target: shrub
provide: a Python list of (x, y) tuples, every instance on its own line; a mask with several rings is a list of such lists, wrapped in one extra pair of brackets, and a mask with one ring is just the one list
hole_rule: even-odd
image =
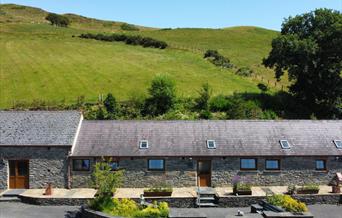
[(278, 194), (276, 195), (268, 196), (267, 198), (267, 202), (273, 205), (282, 207), (283, 208), (287, 211), (290, 212), (304, 212), (308, 211), (308, 210), (305, 204), (292, 198), (292, 197), (288, 195), (284, 195)]
[(260, 91), (265, 92), (267, 92), (269, 89), (270, 88), (266, 85), (262, 83), (258, 83), (257, 87), (258, 87)]
[(85, 33), (78, 36), (81, 38), (90, 39), (92, 39), (111, 42), (116, 41), (122, 41), (130, 45), (140, 45), (144, 47), (150, 47), (155, 48), (164, 49), (168, 46), (166, 42), (158, 40), (148, 37), (143, 37), (138, 35), (134, 35), (114, 34), (110, 35)]
[(116, 171), (112, 171), (110, 164), (110, 159), (109, 161), (105, 161), (97, 162), (95, 165), (94, 170), (92, 174), (92, 186), (98, 190), (97, 194), (100, 196), (112, 195), (121, 184), (122, 182), (123, 176), (123, 172), (122, 170)]
[(125, 199), (125, 198), (120, 200), (115, 198), (112, 199), (113, 204), (112, 208), (108, 211), (104, 211), (114, 216), (131, 217), (133, 217), (131, 216), (139, 211), (139, 208), (135, 201), (129, 199)]
[(244, 67), (240, 68), (234, 73), (240, 76), (248, 77), (252, 76), (253, 72), (254, 74), (253, 70), (247, 67)]
[(214, 64), (214, 65), (219, 66), (223, 68), (232, 68), (233, 66), (233, 64), (231, 64), (229, 59), (225, 57), (218, 53), (218, 51), (214, 50), (207, 50), (204, 55), (204, 58), (207, 59)]
[(222, 95), (219, 95), (212, 98), (211, 99), (209, 103), (209, 107), (211, 111), (216, 112), (222, 112), (227, 111), (230, 105), (230, 101), (226, 96)]
[(53, 13), (49, 13), (45, 18), (47, 20), (51, 23), (51, 25), (59, 26), (63, 27), (67, 27), (70, 23), (70, 21), (67, 17)]
[(116, 110), (116, 100), (114, 96), (113, 97), (112, 93), (108, 93), (106, 98), (103, 103), (104, 103), (104, 105), (106, 109), (109, 113), (114, 113)]
[(245, 191), (251, 191), (251, 186), (252, 188), (251, 184), (241, 183), (236, 183), (234, 187), (235, 187), (236, 190)]
[(299, 189), (303, 190), (318, 191), (320, 190), (318, 189), (320, 189), (318, 184), (305, 184)]
[(167, 203), (166, 202), (162, 202), (158, 203), (155, 201), (150, 205), (140, 211), (136, 212), (133, 216), (133, 217), (156, 218), (164, 218), (168, 217), (169, 212), (169, 208)]
[(121, 24), (120, 28), (123, 30), (130, 31), (139, 31), (139, 28), (134, 25), (126, 23), (122, 23), (124, 24)]
[(233, 98), (230, 106), (226, 113), (227, 113), (227, 118), (230, 119), (261, 119), (263, 116), (263, 112), (261, 108), (253, 101), (250, 100), (246, 101), (242, 100), (244, 99), (237, 98)]
[(212, 93), (212, 89), (209, 83), (204, 83), (198, 93), (199, 93), (199, 97), (195, 99), (195, 107), (196, 109), (208, 111), (209, 109), (209, 103)]

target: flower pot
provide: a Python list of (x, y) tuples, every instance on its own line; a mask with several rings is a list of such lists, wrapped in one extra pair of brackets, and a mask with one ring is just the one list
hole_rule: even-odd
[(144, 197), (152, 197), (167, 196), (171, 196), (172, 192), (152, 192), (144, 191)]
[(341, 191), (340, 186), (332, 186), (332, 193), (341, 193)]
[(235, 188), (233, 188), (233, 194), (242, 195), (252, 195), (252, 191), (250, 190), (239, 190)]

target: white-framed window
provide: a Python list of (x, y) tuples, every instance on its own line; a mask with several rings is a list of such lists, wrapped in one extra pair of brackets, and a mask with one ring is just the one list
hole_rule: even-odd
[(139, 148), (142, 149), (147, 149), (149, 145), (148, 144), (148, 140), (140, 140), (139, 143)]
[(215, 140), (207, 140), (207, 148), (210, 149), (215, 149), (216, 148), (216, 144)]
[(289, 140), (280, 140), (280, 144), (283, 150), (284, 149), (290, 149), (291, 147), (289, 142), (287, 141)]
[(335, 146), (339, 149), (342, 149), (342, 140), (334, 140), (334, 142)]

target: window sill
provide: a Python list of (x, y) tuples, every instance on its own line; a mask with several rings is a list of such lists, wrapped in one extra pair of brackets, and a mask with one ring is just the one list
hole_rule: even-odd
[(263, 173), (281, 173), (281, 170), (264, 170)]
[(330, 171), (328, 170), (315, 170), (314, 173), (328, 173)]

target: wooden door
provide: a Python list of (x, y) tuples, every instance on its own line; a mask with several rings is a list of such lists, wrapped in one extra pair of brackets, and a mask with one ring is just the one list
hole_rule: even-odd
[(209, 160), (200, 160), (196, 163), (198, 163), (197, 168), (198, 182), (198, 186), (203, 187), (210, 187), (211, 185), (211, 161)]
[(9, 187), (11, 189), (28, 189), (29, 187), (29, 164), (28, 160), (9, 160), (9, 172), (10, 170)]

